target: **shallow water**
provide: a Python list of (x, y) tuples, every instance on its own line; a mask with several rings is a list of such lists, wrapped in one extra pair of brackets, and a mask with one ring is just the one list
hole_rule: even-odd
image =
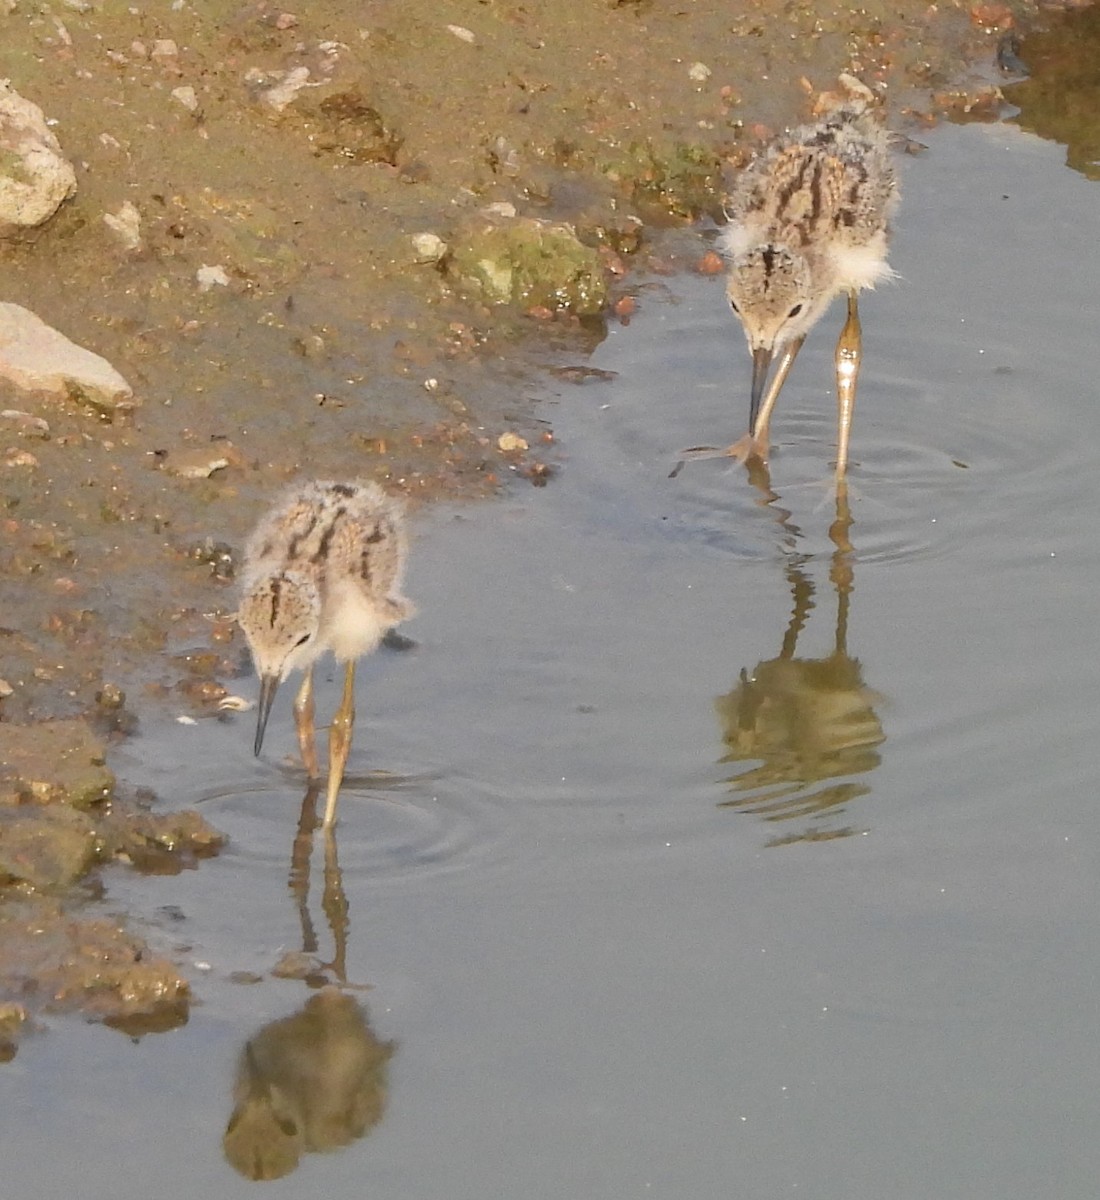
[[(361, 669), (357, 734), (326, 899), (376, 1036), (396, 1041), (380, 1122), (338, 1152), (307, 1155), (271, 1194), (334, 1197), (812, 1196), (824, 1200), (1096, 1196), (1099, 1049), (1095, 1035), (1100, 812), (1094, 804), (1099, 687), (1091, 638), (1100, 612), (1094, 394), (1100, 211), (1096, 187), (1062, 167), (1059, 149), (1006, 125), (934, 131), (928, 153), (903, 163), (905, 189), (892, 261), (902, 281), (863, 299), (865, 356), (853, 437), (851, 553), (828, 536), (834, 513), (817, 485), (827, 474), (834, 432), (832, 344), (838, 311), (808, 341), (777, 409), (770, 501), (725, 462), (693, 463), (667, 478), (681, 445), (732, 439), (746, 420), (749, 359), (715, 279), (678, 278), (644, 291), (630, 327), (615, 329), (591, 362), (614, 381), (562, 387), (544, 401), (565, 458), (560, 478), (495, 505), (435, 513), (418, 523), (407, 590), (423, 613), (409, 628), (414, 652), (380, 652)], [(112, 896), (160, 906), (163, 945), (186, 948), (204, 1004), (175, 1032), (121, 1045), (119, 1033), (54, 1020), (1, 1074), (6, 1177), (12, 1196), (250, 1195), (253, 1187), (224, 1161), (235, 1058), (265, 1023), (301, 1010), (311, 991), (300, 981), (231, 982), (233, 972), (268, 973), (280, 954), (315, 938), (331, 955), (333, 927), (325, 914), (325, 865), (319, 844), (306, 901), (287, 888), (304, 782), (289, 762), (293, 742), (288, 696), (269, 725), (265, 759), (252, 759), (248, 716), (191, 727), (148, 725), (115, 767), (174, 806), (199, 803), (207, 817), (231, 836), (221, 857), (170, 881), (111, 878)], [(339, 698), (335, 680), (320, 691), (321, 712)]]

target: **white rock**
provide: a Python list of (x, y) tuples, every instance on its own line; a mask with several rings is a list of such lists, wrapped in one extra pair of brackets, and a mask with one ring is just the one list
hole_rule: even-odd
[(500, 435), (498, 439), (498, 446), (504, 452), (522, 452), (529, 450), (529, 444), (523, 437), (513, 432), (509, 431)]
[(108, 213), (103, 216), (103, 221), (120, 239), (125, 249), (130, 250), (137, 250), (142, 246), (140, 212), (132, 202), (126, 200), (116, 213)]
[(25, 436), (44, 438), (50, 438), (50, 429), (48, 423), (43, 418), (24, 411), (7, 409), (0, 412), (0, 423), (13, 428), (19, 433)]
[(263, 102), (280, 113), (294, 100), (300, 90), (307, 87), (321, 86), (322, 82), (310, 82), (310, 68), (301, 65), (284, 73), (280, 81), (260, 93)]
[(229, 466), (229, 459), (222, 451), (208, 447), (186, 447), (169, 451), (164, 463), (164, 469), (170, 474), (189, 479), (202, 479), (210, 477), (213, 473)]
[(59, 397), (72, 396), (104, 409), (130, 408), (135, 404), (132, 389), (125, 379), (103, 358), (69, 340), (30, 311), (16, 304), (0, 302), (0, 377), (26, 392), (42, 392)]
[(504, 201), (498, 201), (485, 206), (483, 210), (487, 216), (509, 219), (515, 218), (517, 214), (516, 206), (510, 202)]
[(472, 31), (465, 27), (454, 24), (449, 24), (445, 27), (452, 35), (470, 44), (476, 43), (476, 36)]
[(411, 236), (417, 263), (435, 263), (440, 261), (446, 253), (448, 248), (446, 242), (436, 234), (428, 232), (422, 232)]
[(198, 101), (195, 89), (189, 86), (181, 86), (172, 90), (170, 94), (176, 101), (192, 112), (198, 111)]
[(196, 272), (196, 280), (201, 291), (208, 291), (215, 286), (228, 286), (230, 280), (225, 268), (219, 265), (214, 266), (204, 265)]
[(76, 189), (76, 180), (73, 168), (63, 155), (57, 139), (48, 126), (41, 109), (15, 92), (8, 81), (0, 79), (0, 238), (33, 227), (47, 220)]
[(705, 64), (701, 62), (695, 62), (690, 66), (688, 74), (691, 80), (698, 83), (704, 83), (711, 77), (712, 73), (710, 68)]

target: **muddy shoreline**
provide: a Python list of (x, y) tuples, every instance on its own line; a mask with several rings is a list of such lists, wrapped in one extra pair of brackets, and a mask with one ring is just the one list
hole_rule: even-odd
[[(109, 770), (111, 744), (132, 735), (146, 711), (210, 720), (247, 663), (232, 621), (235, 556), (258, 511), (277, 487), (300, 475), (374, 478), (418, 504), (553, 481), (554, 432), (527, 397), (549, 373), (583, 383), (583, 361), (610, 321), (629, 319), (645, 276), (698, 268), (704, 247), (692, 223), (720, 219), (723, 192), (758, 141), (807, 113), (814, 94), (847, 69), (882, 88), (892, 126), (910, 134), (949, 111), (998, 111), (997, 45), (1008, 30), (1027, 31), (1041, 18), (1036, 4), (863, 7), (856, 13), (760, 3), (739, 12), (709, 2), (678, 11), (654, 2), (538, 5), (391, 3), (183, 8), (155, 15), (112, 3), (50, 7), (0, 0), (0, 75), (44, 109), (77, 172), (78, 192), (46, 226), (0, 244), (1, 300), (21, 304), (115, 365), (134, 386), (136, 407), (116, 414), (26, 395), (0, 382), (0, 409), (31, 413), (47, 426), (5, 425), (0, 458), (0, 693), (1, 941), (0, 1034), (9, 1046), (31, 1012), (76, 1007), (117, 1023), (186, 1021), (187, 981), (128, 934), (83, 910), (102, 862), (178, 870), (217, 850), (219, 836), (190, 814), (154, 819), (135, 779), (120, 788)], [(525, 223), (574, 229), (584, 285), (499, 295), (460, 263), (485, 261), (482, 239)], [(138, 235), (126, 242), (109, 220), (130, 205), (139, 215)]]

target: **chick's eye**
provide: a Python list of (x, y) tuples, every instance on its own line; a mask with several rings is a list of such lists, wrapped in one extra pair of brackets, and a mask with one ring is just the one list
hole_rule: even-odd
[(794, 318), (802, 311), (803, 307), (802, 303), (796, 303), (790, 310), (788, 314), (788, 318)]
[(737, 303), (733, 299), (729, 299), (729, 304), (731, 308), (734, 313), (739, 313), (739, 309)]
[(305, 633), (295, 644), (295, 649), (304, 645), (310, 640), (310, 635)]

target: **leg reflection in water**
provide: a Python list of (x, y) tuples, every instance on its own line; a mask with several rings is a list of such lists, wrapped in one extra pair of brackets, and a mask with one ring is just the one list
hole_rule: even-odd
[[(788, 537), (786, 573), (793, 605), (777, 656), (758, 663), (752, 671), (742, 668), (737, 686), (715, 702), (727, 748), (722, 763), (756, 763), (728, 780), (735, 797), (722, 804), (778, 822), (806, 817), (810, 823), (799, 832), (777, 836), (771, 844), (847, 836), (857, 831), (848, 825), (829, 821), (850, 801), (869, 792), (869, 786), (859, 779), (879, 766), (885, 734), (874, 707), (882, 698), (865, 684), (861, 663), (848, 652), (849, 617), (854, 581), (851, 517), (846, 488), (839, 488), (835, 497), (836, 513), (829, 534), (835, 548), (830, 561), (830, 582), (838, 602), (832, 652), (820, 658), (797, 657), (797, 643), (815, 607), (815, 590), (806, 559), (793, 550), (800, 532), (789, 524), (789, 515), (774, 508)], [(778, 497), (759, 475), (755, 481), (770, 506)]]
[(222, 1141), (226, 1159), (241, 1175), (254, 1180), (277, 1179), (294, 1171), (304, 1153), (335, 1150), (365, 1135), (381, 1120), (386, 1102), (388, 1064), (396, 1045), (379, 1040), (371, 1029), (365, 1009), (347, 992), (358, 989), (347, 981), (347, 951), (350, 928), (349, 907), (337, 858), (337, 838), (331, 826), (323, 827), (324, 881), (321, 905), (333, 940), (333, 958), (327, 963), (318, 959), (318, 940), (309, 909), (310, 877), (321, 785), (314, 780), (305, 794), (291, 857), (289, 885), (301, 923), (302, 951), (284, 956), (275, 973), (300, 978), (318, 990), (298, 1012), (263, 1026), (246, 1044), (239, 1058), (233, 1092), (234, 1107)]

